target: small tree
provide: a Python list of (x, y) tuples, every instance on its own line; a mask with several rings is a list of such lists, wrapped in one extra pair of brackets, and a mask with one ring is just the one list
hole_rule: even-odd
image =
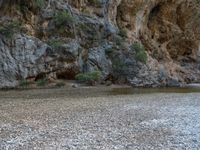
[(146, 64), (148, 56), (147, 58), (147, 55), (145, 49), (143, 45), (137, 42), (133, 44), (132, 43), (131, 49), (134, 50), (135, 50), (136, 54), (135, 56), (136, 60), (140, 61), (141, 62)]
[(75, 79), (80, 82), (89, 84), (93, 85), (95, 82), (99, 80), (101, 76), (101, 72), (97, 71), (92, 71), (94, 72), (82, 73), (81, 73), (75, 76)]
[(54, 17), (54, 21), (57, 27), (61, 27), (65, 26), (69, 24), (71, 24), (75, 21), (74, 20), (72, 16), (68, 11), (64, 10), (65, 11), (61, 11), (57, 12), (55, 16)]
[(20, 32), (21, 28), (21, 23), (17, 21), (13, 21), (11, 22), (10, 22), (7, 24), (0, 26), (0, 34), (6, 37), (7, 38), (13, 38), (11, 37), (15, 34), (14, 33)]

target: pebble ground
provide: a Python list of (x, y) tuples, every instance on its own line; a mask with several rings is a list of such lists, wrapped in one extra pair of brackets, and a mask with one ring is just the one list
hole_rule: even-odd
[[(84, 92), (89, 94), (81, 94), (75, 90), (74, 93), (64, 92), (64, 90), (51, 90), (10, 91), (0, 92), (0, 150), (200, 150), (200, 93), (184, 93), (180, 94), (170, 93), (136, 94), (130, 95), (122, 95), (96, 94), (92, 89), (86, 89)], [(90, 94), (94, 96), (88, 96)]]

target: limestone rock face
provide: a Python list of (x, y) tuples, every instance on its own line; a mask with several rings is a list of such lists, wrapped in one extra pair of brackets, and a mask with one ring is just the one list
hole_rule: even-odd
[(129, 34), (129, 39), (137, 39), (141, 41), (145, 46), (149, 54), (153, 59), (157, 60), (159, 64), (162, 64), (167, 72), (168, 76), (176, 79), (182, 81), (192, 81), (195, 77), (197, 82), (199, 79), (199, 71), (198, 66), (200, 59), (199, 55), (200, 35), (200, 2), (195, 0), (175, 0), (177, 1), (169, 0), (150, 0), (144, 1), (136, 0), (132, 1), (124, 0), (118, 7), (118, 14), (117, 20), (119, 28), (125, 28)]
[(71, 78), (70, 76), (79, 72), (78, 65), (76, 62), (75, 56), (71, 52), (66, 49), (61, 50), (56, 52), (52, 49), (46, 44), (42, 42), (37, 38), (25, 35), (17, 35), (10, 41), (3, 39), (0, 40), (0, 82), (1, 82), (0, 86), (1, 88), (6, 87), (13, 87), (17, 85), (19, 81), (26, 79), (34, 79), (41, 78), (47, 75), (52, 78), (60, 77), (62, 72), (70, 72), (63, 77), (67, 78)]
[[(80, 72), (85, 72), (99, 70), (103, 73), (103, 79), (107, 80), (128, 82), (136, 86), (161, 86), (180, 85), (186, 83), (200, 82), (200, 4), (199, 0), (91, 0), (51, 0), (45, 1), (41, 0), (39, 4), (34, 1), (27, 1), (21, 0), (13, 2), (6, 0), (0, 0), (0, 77), (1, 87), (10, 86), (15, 86), (20, 80), (32, 78), (36, 79), (44, 76), (48, 78), (55, 78), (74, 79), (75, 75)], [(146, 63), (137, 60), (137, 51), (131, 45), (136, 42), (144, 45), (148, 58)], [(16, 28), (16, 24), (12, 20), (21, 22), (20, 30), (16, 31), (11, 28)], [(9, 30), (16, 33), (10, 38), (5, 37), (5, 33), (10, 33)]]

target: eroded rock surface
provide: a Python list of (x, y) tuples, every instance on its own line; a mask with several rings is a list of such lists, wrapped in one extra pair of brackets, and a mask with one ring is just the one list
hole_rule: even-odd
[[(199, 26), (200, 22), (200, 2), (197, 0), (150, 0), (98, 0), (92, 1), (86, 0), (82, 1), (64, 0), (54, 0), (42, 1), (39, 4), (33, 1), (26, 2), (22, 0), (14, 2), (2, 0), (0, 2), (0, 48), (1, 52), (0, 57), (1, 69), (0, 73), (1, 87), (10, 86), (15, 86), (21, 79), (37, 78), (43, 76), (55, 79), (60, 78), (73, 79), (77, 73), (99, 70), (103, 73), (103, 79), (115, 82), (128, 82), (136, 86), (175, 86), (187, 83), (199, 82), (200, 78), (200, 30)], [(144, 45), (148, 58), (146, 63), (138, 61), (136, 51), (131, 46), (134, 42), (138, 42)], [(13, 24), (13, 20), (21, 22), (20, 30), (9, 38), (5, 36), (5, 27)]]

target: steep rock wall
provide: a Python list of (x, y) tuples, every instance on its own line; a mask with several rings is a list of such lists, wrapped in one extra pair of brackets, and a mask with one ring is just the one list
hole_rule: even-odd
[(194, 76), (197, 76), (196, 80), (199, 80), (199, 73), (198, 69), (200, 57), (199, 56), (199, 48), (200, 30), (199, 26), (200, 20), (200, 2), (191, 0), (175, 0), (177, 1), (170, 0), (166, 0), (132, 1), (124, 0), (118, 8), (118, 24), (120, 28), (125, 28), (129, 34), (129, 38), (135, 38), (141, 40), (145, 46), (150, 56), (158, 61), (158, 63), (163, 64), (169, 76), (177, 78), (179, 80), (185, 81), (186, 80), (193, 80)]
[[(103, 74), (104, 81), (110, 79), (114, 82), (128, 82), (136, 86), (157, 86), (176, 85), (194, 82), (199, 82), (200, 78), (200, 10), (200, 2), (197, 0), (104, 0), (79, 0), (75, 1), (71, 0), (50, 0), (44, 1), (39, 5), (33, 1), (29, 1), (19, 0), (15, 2), (0, 0), (0, 40), (1, 58), (0, 62), (2, 67), (0, 73), (1, 87), (15, 85), (19, 81), (23, 79), (35, 78), (35, 81), (42, 74), (48, 78), (60, 78), (73, 79), (78, 72), (86, 72), (96, 70), (100, 70)], [(135, 49), (131, 46), (134, 42), (138, 42), (145, 46), (148, 59), (146, 64), (137, 60), (137, 55)], [(15, 43), (15, 41), (19, 40), (26, 39), (25, 44), (30, 40), (39, 41), (46, 50), (51, 51), (51, 57), (39, 50), (38, 42), (32, 42), (34, 48), (30, 49), (25, 47), (20, 49), (20, 43)], [(5, 29), (7, 25), (13, 27), (13, 20), (21, 21), (20, 32), (15, 32), (10, 39), (5, 37)], [(31, 57), (25, 61), (35, 67), (26, 67), (30, 65), (24, 65), (23, 58)], [(62, 13), (64, 13), (65, 20), (61, 25), (57, 20), (62, 21)], [(36, 55), (36, 53), (29, 53), (32, 51), (39, 51), (42, 55)], [(42, 65), (51, 67), (35, 69)], [(38, 60), (45, 58), (45, 61), (31, 61)], [(11, 78), (7, 77), (7, 74), (11, 74)], [(15, 59), (18, 58), (18, 61), (10, 61)], [(50, 57), (52, 61), (46, 61)], [(58, 19), (59, 15), (61, 15), (61, 20)], [(16, 50), (16, 54), (12, 52)], [(15, 44), (9, 44), (14, 42)]]

